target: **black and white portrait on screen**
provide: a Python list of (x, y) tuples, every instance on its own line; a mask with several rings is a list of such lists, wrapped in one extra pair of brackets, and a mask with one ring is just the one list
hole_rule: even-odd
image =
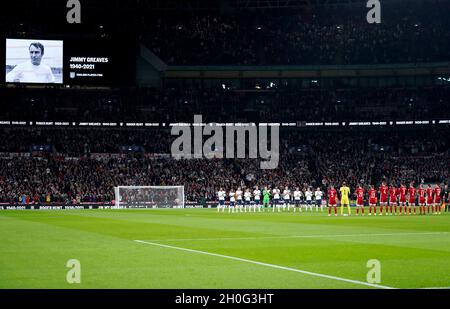
[(33, 40), (11, 39), (7, 39), (6, 44), (6, 76), (5, 81), (8, 83), (18, 83), (63, 84), (63, 41), (49, 40)]

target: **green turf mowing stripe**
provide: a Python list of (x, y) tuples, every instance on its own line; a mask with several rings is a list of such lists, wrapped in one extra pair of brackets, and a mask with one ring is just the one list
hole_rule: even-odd
[(194, 253), (213, 256), (233, 260), (249, 263), (272, 268), (290, 271), (323, 278), (351, 283), (361, 285), (383, 289), (395, 289), (392, 287), (369, 283), (356, 280), (349, 279), (333, 276), (317, 273), (307, 271), (288, 267), (265, 263), (247, 259), (208, 252), (185, 248), (167, 245), (155, 243), (139, 240), (135, 240), (135, 242), (172, 249)]
[(432, 232), (428, 233), (391, 233), (367, 234), (369, 233), (361, 234), (353, 234), (331, 235), (311, 235), (273, 236), (249, 237), (236, 237), (214, 238), (196, 238), (182, 239), (184, 238), (176, 239), (152, 239), (147, 241), (153, 242), (168, 241), (206, 241), (229, 240), (248, 240), (271, 239), (277, 239), (300, 238), (328, 238), (359, 237), (374, 236), (372, 237), (385, 236), (400, 236), (431, 235), (444, 235), (449, 234), (446, 232)]

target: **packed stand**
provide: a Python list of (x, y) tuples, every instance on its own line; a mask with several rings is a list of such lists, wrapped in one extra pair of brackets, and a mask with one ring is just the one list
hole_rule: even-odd
[(321, 89), (300, 89), (280, 86), (276, 89), (250, 92), (216, 87), (203, 89), (192, 88), (188, 90), (177, 87), (171, 87), (161, 90), (147, 88), (107, 90), (27, 89), (0, 89), (0, 98), (4, 107), (0, 112), (0, 120), (7, 121), (75, 121), (138, 122), (192, 122), (195, 114), (202, 115), (205, 122), (240, 122), (333, 121), (373, 121), (449, 119), (450, 113), (447, 107), (450, 101), (450, 87), (444, 86), (416, 87), (412, 88), (404, 87)]
[(382, 22), (378, 24), (369, 24), (365, 18), (368, 10), (362, 2), (351, 7), (317, 8), (294, 10), (277, 9), (253, 11), (241, 11), (230, 14), (214, 12), (178, 15), (172, 14), (143, 16), (141, 40), (170, 65), (284, 65), (371, 64), (431, 62), (446, 61), (450, 60), (450, 27), (447, 13), (450, 9), (448, 1), (438, 1), (426, 1), (383, 3), (382, 10)]
[[(402, 181), (419, 183), (424, 182), (442, 183), (450, 181), (450, 147), (447, 129), (424, 129), (416, 131), (383, 130), (379, 131), (343, 130), (318, 132), (298, 129), (280, 132), (281, 145), (279, 167), (273, 170), (261, 170), (258, 159), (215, 159), (175, 160), (167, 156), (148, 156), (146, 152), (111, 155), (115, 143), (127, 143), (131, 135), (138, 141), (146, 141), (145, 134), (149, 137), (148, 143), (167, 146), (159, 149), (163, 153), (170, 154), (170, 144), (166, 142), (173, 140), (168, 131), (162, 132), (128, 130), (113, 132), (94, 130), (92, 134), (85, 131), (44, 129), (34, 135), (33, 130), (2, 129), (2, 136), (11, 135), (1, 147), (0, 172), (0, 202), (6, 203), (55, 202), (61, 203), (104, 202), (110, 203), (114, 198), (113, 186), (162, 185), (184, 185), (187, 201), (214, 200), (219, 187), (228, 188), (263, 186), (309, 186), (326, 188), (331, 184), (338, 184), (345, 180), (352, 188), (360, 183), (366, 185), (379, 183), (383, 180), (398, 183)], [(38, 136), (51, 140), (65, 138), (74, 148), (62, 148), (52, 153), (34, 153), (26, 151), (28, 143)], [(95, 156), (91, 152), (86, 153), (83, 143), (90, 145), (95, 151), (104, 152), (105, 156)], [(22, 155), (12, 155), (17, 151)], [(156, 149), (161, 146), (147, 148)]]

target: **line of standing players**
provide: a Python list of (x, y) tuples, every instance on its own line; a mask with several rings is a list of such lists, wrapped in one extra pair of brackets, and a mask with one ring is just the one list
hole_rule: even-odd
[[(322, 201), (324, 194), (319, 187), (315, 192), (310, 187), (305, 190), (301, 190), (297, 187), (293, 192), (286, 186), (282, 191), (276, 187), (272, 189), (266, 187), (261, 191), (257, 186), (252, 193), (248, 188), (243, 191), (240, 187), (236, 190), (231, 189), (228, 193), (222, 188), (217, 192), (218, 202), (217, 208), (219, 212), (221, 209), (223, 213), (227, 207), (228, 212), (240, 212), (263, 211), (270, 208), (274, 213), (276, 209), (279, 212), (293, 209), (294, 213), (298, 209), (300, 213), (304, 209), (308, 212), (308, 208), (312, 212), (314, 207), (319, 212), (319, 208), (323, 213), (325, 205)], [(228, 198), (228, 204), (226, 201)]]
[[(396, 187), (395, 184), (388, 185), (384, 181), (377, 191), (372, 184), (369, 188), (366, 201), (368, 201), (369, 209), (369, 215), (384, 215), (400, 215), (404, 214), (410, 215), (441, 214), (442, 207), (449, 200), (448, 185), (442, 190), (440, 185), (436, 184), (434, 187), (430, 184), (427, 185), (421, 184), (417, 189), (412, 182), (408, 188), (403, 182), (400, 187)], [(364, 215), (365, 190), (360, 186), (355, 190), (356, 197), (357, 215), (360, 210)]]
[[(326, 197), (319, 187), (315, 192), (310, 188), (303, 190), (296, 188), (292, 195), (287, 185), (282, 192), (276, 187), (272, 190), (266, 187), (261, 191), (257, 186), (252, 193), (249, 188), (244, 191), (240, 188), (226, 192), (221, 187), (217, 194), (218, 200), (218, 211), (228, 209), (228, 212), (240, 212), (263, 211), (267, 208), (280, 211), (288, 211), (292, 208), (294, 212), (298, 209), (300, 213), (303, 209), (313, 211), (313, 207), (323, 212), (324, 206), (328, 206), (328, 215), (331, 216), (333, 211), (337, 217), (337, 206), (341, 205), (341, 215), (345, 215), (343, 205), (348, 205), (348, 215), (352, 215), (348, 200), (350, 189), (344, 185), (337, 191), (332, 185), (328, 190)], [(447, 202), (447, 212), (450, 202), (450, 196), (447, 184), (442, 191), (440, 184), (434, 186), (421, 184), (417, 189), (412, 182), (408, 188), (403, 182), (399, 188), (392, 184), (388, 187), (387, 182), (383, 182), (377, 190), (372, 184), (367, 191), (359, 184), (353, 195), (356, 200), (356, 215), (365, 215), (365, 206), (368, 205), (368, 215), (404, 215), (411, 215), (440, 214)]]

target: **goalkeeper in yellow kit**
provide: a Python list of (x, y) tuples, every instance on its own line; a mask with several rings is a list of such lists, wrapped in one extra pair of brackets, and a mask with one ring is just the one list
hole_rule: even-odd
[(344, 205), (347, 205), (348, 213), (349, 217), (351, 214), (351, 210), (349, 200), (350, 189), (351, 188), (347, 187), (346, 182), (343, 182), (343, 184), (341, 188), (340, 187), (341, 201), (341, 215), (345, 214), (344, 213)]

